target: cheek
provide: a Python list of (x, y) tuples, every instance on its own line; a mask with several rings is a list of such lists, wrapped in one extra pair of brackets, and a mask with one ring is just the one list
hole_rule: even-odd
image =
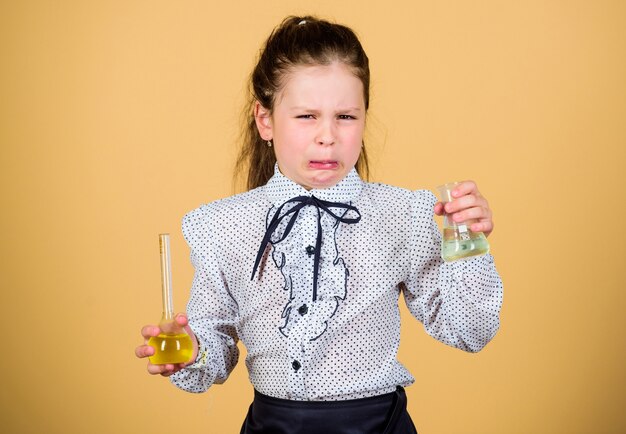
[(309, 141), (310, 137), (310, 133), (305, 126), (295, 124), (295, 125), (288, 124), (283, 128), (275, 133), (280, 138), (284, 145), (288, 145), (291, 149), (300, 148), (306, 145)]
[(363, 142), (363, 128), (354, 128), (347, 131), (344, 137), (344, 143), (348, 143), (353, 151), (359, 153)]
[(344, 133), (346, 137), (350, 137), (353, 140), (360, 140), (364, 134), (365, 126), (362, 122), (356, 122), (351, 124), (344, 129)]
[(281, 167), (290, 166), (291, 166), (292, 162), (294, 159), (293, 152), (290, 152), (290, 149), (286, 148), (280, 148), (276, 147), (275, 150), (275, 155), (278, 162)]

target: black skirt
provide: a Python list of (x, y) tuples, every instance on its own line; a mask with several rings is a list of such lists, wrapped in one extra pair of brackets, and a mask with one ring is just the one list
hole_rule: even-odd
[(407, 401), (405, 391), (399, 386), (396, 391), (388, 394), (367, 398), (342, 401), (296, 401), (280, 399), (267, 396), (255, 391), (255, 397), (239, 434), (418, 434), (406, 409)]

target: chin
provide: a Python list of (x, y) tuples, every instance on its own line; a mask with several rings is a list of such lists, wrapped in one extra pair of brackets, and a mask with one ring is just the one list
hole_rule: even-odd
[(310, 181), (311, 188), (316, 189), (324, 189), (332, 187), (338, 183), (343, 177), (332, 176), (333, 177), (318, 178)]

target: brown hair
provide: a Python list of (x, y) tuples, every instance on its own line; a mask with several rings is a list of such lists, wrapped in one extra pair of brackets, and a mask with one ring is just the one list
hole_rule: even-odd
[[(350, 28), (308, 16), (299, 17), (289, 16), (271, 33), (262, 50), (257, 64), (250, 77), (248, 100), (243, 115), (242, 145), (235, 167), (235, 178), (247, 172), (246, 187), (251, 189), (264, 185), (273, 175), (276, 160), (273, 148), (267, 146), (266, 141), (261, 138), (257, 129), (254, 116), (254, 107), (256, 100), (271, 113), (273, 112), (276, 94), (281, 90), (284, 76), (297, 66), (304, 65), (328, 65), (335, 61), (340, 61), (349, 67), (357, 78), (363, 82), (365, 109), (369, 108), (369, 92), (370, 76), (368, 58), (355, 34)], [(355, 167), (364, 180), (368, 178), (369, 166), (365, 146), (363, 147)]]

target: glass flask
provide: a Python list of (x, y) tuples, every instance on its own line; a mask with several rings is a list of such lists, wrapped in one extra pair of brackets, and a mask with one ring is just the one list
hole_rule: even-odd
[(170, 245), (170, 241), (169, 234), (159, 234), (159, 239), (161, 271), (163, 312), (159, 325), (161, 332), (158, 336), (149, 338), (148, 344), (155, 349), (155, 354), (149, 357), (151, 364), (173, 364), (186, 363), (191, 359), (193, 352), (193, 344), (191, 338), (183, 328), (177, 324), (174, 319), (172, 293), (171, 276)]
[[(469, 228), (475, 220), (470, 220), (457, 223), (446, 213), (444, 208), (443, 232), (442, 247), (441, 255), (444, 261), (450, 262), (470, 257), (482, 255), (489, 252), (489, 245), (485, 235), (481, 232), (474, 232)], [(452, 182), (437, 187), (440, 194), (441, 200), (444, 205), (448, 202), (452, 201), (451, 191), (460, 183)]]

